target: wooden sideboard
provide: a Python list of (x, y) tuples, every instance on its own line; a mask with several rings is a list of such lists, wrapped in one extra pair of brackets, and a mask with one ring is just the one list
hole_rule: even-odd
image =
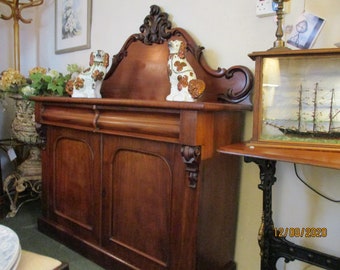
[[(35, 97), (36, 107), (36, 119), (45, 142), (42, 152), (43, 170), (43, 212), (38, 224), (39, 230), (61, 241), (107, 269), (141, 269), (145, 270), (162, 269), (192, 270), (197, 269), (235, 269), (234, 252), (240, 166), (240, 157), (223, 155), (215, 150), (221, 146), (239, 142), (242, 137), (245, 111), (251, 110), (248, 95), (252, 87), (252, 74), (247, 68), (240, 66), (224, 69), (212, 70), (206, 64), (202, 55), (202, 47), (197, 46), (183, 29), (172, 29), (166, 13), (161, 12), (158, 6), (152, 6), (141, 32), (130, 37), (118, 54), (113, 57), (112, 64), (102, 88), (103, 99), (89, 99), (62, 97)], [(170, 102), (164, 100), (170, 89), (167, 74), (167, 39), (182, 38), (188, 43), (187, 49), (191, 63), (200, 78), (208, 85), (205, 94), (195, 102)], [(159, 23), (160, 28), (153, 25)]]
[[(113, 100), (75, 100), (68, 98), (42, 98), (36, 99), (38, 111), (37, 121), (46, 127), (47, 145), (42, 152), (43, 168), (43, 216), (39, 221), (39, 229), (66, 243), (108, 269), (118, 269), (118, 265), (126, 265), (128, 269), (194, 269), (198, 258), (197, 270), (206, 261), (210, 267), (201, 269), (221, 269), (233, 260), (238, 198), (239, 158), (216, 153), (216, 147), (232, 143), (241, 139), (243, 116), (242, 110), (232, 110), (225, 104), (206, 105), (201, 103), (184, 104), (163, 102), (128, 102)], [(216, 268), (212, 268), (212, 263), (216, 264)]]

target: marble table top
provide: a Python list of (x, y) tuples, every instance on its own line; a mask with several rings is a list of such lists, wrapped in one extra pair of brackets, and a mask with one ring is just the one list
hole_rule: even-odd
[(0, 269), (3, 270), (14, 270), (16, 269), (20, 259), (21, 253), (20, 241), (16, 233), (11, 229), (5, 226), (1, 225), (0, 226)]

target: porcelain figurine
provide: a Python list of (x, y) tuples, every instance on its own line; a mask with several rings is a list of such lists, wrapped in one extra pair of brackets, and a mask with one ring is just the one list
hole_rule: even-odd
[(181, 40), (170, 40), (168, 43), (169, 50), (168, 67), (169, 78), (171, 86), (170, 93), (166, 98), (166, 100), (171, 101), (185, 101), (192, 102), (196, 100), (202, 94), (205, 89), (205, 83), (201, 80), (196, 78), (196, 74), (192, 67), (186, 58), (186, 42)]
[(72, 95), (72, 97), (79, 98), (101, 98), (101, 94), (100, 91), (102, 83), (106, 74), (109, 63), (109, 54), (102, 50), (98, 50), (91, 53), (90, 58), (89, 68), (80, 73), (74, 80), (68, 82), (68, 85), (66, 86), (68, 93)]

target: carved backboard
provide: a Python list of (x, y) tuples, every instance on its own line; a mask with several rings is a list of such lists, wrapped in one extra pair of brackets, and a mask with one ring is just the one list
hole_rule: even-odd
[(114, 55), (112, 59), (112, 63), (104, 81), (101, 92), (104, 98), (134, 99), (164, 101), (170, 90), (170, 84), (168, 75), (167, 64), (169, 54), (168, 45), (168, 41), (172, 39), (179, 39), (185, 41), (187, 45), (186, 50), (186, 57), (191, 65), (194, 69), (198, 78), (204, 81), (206, 85), (206, 89), (202, 96), (196, 101), (201, 102), (226, 102), (233, 103), (250, 104), (249, 95), (253, 85), (253, 76), (250, 70), (243, 66), (234, 66), (228, 69), (220, 68), (215, 70), (209, 67), (203, 56), (203, 47), (197, 45), (192, 38), (184, 29), (178, 28), (172, 28), (172, 24), (168, 19), (168, 14), (161, 11), (160, 7), (152, 5), (150, 9), (150, 14), (145, 17), (144, 22), (140, 27), (140, 33), (133, 34), (128, 38), (118, 54)]

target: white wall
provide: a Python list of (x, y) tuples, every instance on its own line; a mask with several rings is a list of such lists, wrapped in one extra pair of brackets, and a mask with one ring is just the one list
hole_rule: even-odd
[[(253, 51), (266, 50), (271, 47), (275, 38), (276, 23), (274, 17), (259, 18), (255, 16), (255, 0), (232, 1), (220, 0), (212, 0), (208, 1), (198, 0), (167, 1), (161, 0), (134, 0), (116, 1), (93, 0), (92, 29), (91, 49), (58, 55), (54, 53), (54, 0), (45, 0), (44, 5), (34, 9), (24, 11), (27, 18), (32, 17), (34, 20), (32, 24), (26, 25), (21, 24), (21, 69), (24, 74), (31, 68), (37, 65), (58, 69), (65, 72), (68, 63), (75, 63), (87, 67), (90, 50), (103, 49), (112, 55), (117, 53), (128, 36), (133, 33), (137, 33), (152, 4), (158, 4), (169, 14), (174, 26), (179, 26), (188, 30), (199, 44), (205, 47), (205, 56), (213, 68), (242, 64), (254, 69), (254, 64), (246, 55)], [(328, 228), (328, 237), (321, 239), (292, 239), (292, 241), (323, 250), (334, 255), (340, 250), (339, 219), (337, 214), (339, 210), (338, 204), (329, 202), (309, 190), (295, 177), (292, 164), (279, 163), (277, 172), (278, 180), (274, 187), (274, 219), (276, 227), (311, 227), (319, 226)], [(262, 193), (257, 189), (259, 170), (254, 164), (243, 164), (240, 197), (236, 252), (236, 261), (240, 270), (251, 270), (260, 268), (259, 248), (257, 242), (257, 233), (260, 223), (262, 200)], [(340, 0), (293, 0), (291, 4), (290, 12), (285, 19), (286, 24), (293, 24), (304, 9), (304, 1), (306, 10), (324, 17), (327, 21), (314, 47), (333, 47), (334, 43), (340, 41), (340, 33), (337, 26), (340, 21)], [(335, 198), (340, 198), (340, 191), (339, 171), (304, 166), (303, 170), (304, 176), (311, 180), (314, 186)], [(0, 70), (5, 69), (12, 64), (12, 34), (11, 23), (1, 20), (0, 35), (9, 39), (0, 39)], [(278, 269), (307, 269), (306, 265), (296, 262), (285, 265), (281, 260), (278, 264)], [(248, 113), (244, 139), (250, 139), (252, 128), (252, 114)], [(310, 266), (308, 269), (317, 269)]]

